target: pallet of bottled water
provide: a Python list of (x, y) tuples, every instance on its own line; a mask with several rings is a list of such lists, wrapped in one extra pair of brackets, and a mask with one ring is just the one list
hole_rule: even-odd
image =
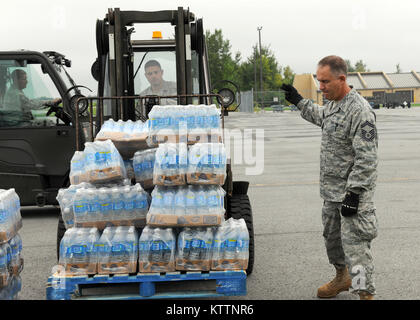
[(111, 140), (104, 141), (86, 142), (84, 151), (76, 151), (71, 160), (70, 167), (70, 180), (71, 184), (78, 184), (82, 182), (86, 182), (98, 184), (109, 183), (128, 178), (123, 159)]
[(169, 105), (165, 106), (155, 105), (149, 113), (149, 138), (148, 140), (149, 146), (156, 146), (162, 143), (176, 143), (185, 142), (192, 144), (199, 142), (221, 142), (222, 138), (220, 120), (220, 112), (215, 105), (183, 105), (177, 106)]
[(73, 226), (80, 227), (95, 227), (101, 230), (108, 226), (132, 226), (141, 227), (146, 224), (146, 218), (151, 200), (149, 194), (142, 188), (140, 184), (131, 185), (131, 181), (125, 180), (123, 184), (108, 184), (107, 186), (100, 187), (87, 183), (83, 183), (64, 189), (59, 190), (57, 197), (61, 210), (63, 219), (66, 229)]
[(154, 184), (153, 183), (153, 174), (155, 162), (156, 148), (147, 150), (137, 151), (134, 155), (132, 160), (133, 164), (133, 168), (136, 182), (139, 182), (144, 189), (148, 189), (153, 188)]
[(156, 186), (152, 193), (152, 199), (149, 211), (146, 217), (147, 225), (158, 227), (177, 227), (192, 226), (199, 227), (220, 225), (224, 219), (224, 201), (225, 191), (221, 186), (209, 185), (190, 185), (178, 187), (168, 187)]
[(100, 141), (111, 140), (123, 158), (124, 159), (129, 159), (133, 157), (135, 152), (149, 148), (147, 141), (149, 134), (149, 121), (143, 122), (140, 120), (135, 121), (129, 120), (125, 121), (121, 120), (115, 121), (111, 119), (105, 121), (103, 125), (95, 138), (95, 141)]

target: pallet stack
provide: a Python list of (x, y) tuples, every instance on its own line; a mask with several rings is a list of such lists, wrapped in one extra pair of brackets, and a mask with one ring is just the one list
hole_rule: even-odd
[[(247, 268), (249, 232), (243, 222), (224, 221), (224, 184), (226, 172), (226, 153), (221, 138), (220, 114), (216, 106), (156, 106), (150, 111), (148, 122), (114, 121), (110, 120), (104, 123), (94, 142), (86, 142), (84, 152), (76, 152), (72, 160), (70, 179), (72, 184), (69, 188), (60, 190), (57, 198), (62, 210), (63, 220), (67, 229), (60, 246), (60, 263), (65, 269), (66, 275), (95, 274), (121, 274), (184, 271), (243, 270)], [(135, 179), (127, 179), (127, 170), (123, 161), (131, 163)]]

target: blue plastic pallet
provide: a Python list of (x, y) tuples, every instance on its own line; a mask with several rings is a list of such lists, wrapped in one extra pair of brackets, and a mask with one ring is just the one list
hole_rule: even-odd
[[(102, 299), (114, 300), (141, 299), (159, 299), (202, 298), (224, 296), (241, 296), (246, 295), (246, 271), (221, 271), (199, 272), (180, 272), (158, 273), (139, 273), (135, 275), (121, 274), (123, 275), (105, 275), (62, 277), (52, 275), (48, 279), (46, 293), (47, 300), (60, 300), (91, 299), (95, 300)], [(134, 284), (139, 284), (138, 293), (132, 294), (110, 294), (88, 295), (83, 294), (84, 288), (93, 287), (106, 289), (112, 285), (119, 284)], [(171, 290), (171, 284), (187, 281), (198, 285), (199, 289), (189, 290), (187, 285), (182, 285), (182, 290)], [(169, 290), (155, 290), (164, 283)], [(199, 287), (203, 283), (203, 290)]]

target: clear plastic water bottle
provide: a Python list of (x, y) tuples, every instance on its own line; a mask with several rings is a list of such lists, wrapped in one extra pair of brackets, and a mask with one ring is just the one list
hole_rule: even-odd
[(150, 247), (150, 260), (152, 263), (155, 262), (162, 262), (162, 251), (163, 245), (162, 243), (164, 238), (164, 234), (161, 228), (155, 228), (153, 231), (152, 239)]
[(111, 241), (112, 245), (111, 252), (112, 258), (112, 262), (115, 263), (119, 263), (128, 262), (128, 258), (125, 249), (126, 235), (125, 231), (127, 231), (122, 227), (117, 227)]
[(163, 238), (162, 239), (162, 262), (167, 263), (171, 262), (173, 259), (173, 254), (175, 238), (174, 239), (173, 233), (171, 228), (167, 228), (165, 229), (161, 229)]
[(16, 267), (20, 266), (21, 257), (22, 247), (22, 240), (19, 234), (16, 234), (9, 242), (9, 243), (11, 250), (11, 265), (12, 267)]
[(9, 208), (8, 203), (7, 192), (4, 191), (6, 190), (1, 190), (0, 193), (0, 231), (1, 233), (6, 232), (10, 230), (12, 226), (12, 221), (11, 212)]
[(98, 217), (100, 214), (100, 208), (96, 195), (96, 189), (90, 188), (85, 191), (87, 208), (87, 212), (85, 221), (90, 222), (96, 222), (98, 221)]
[(197, 214), (200, 215), (208, 214), (207, 199), (206, 193), (204, 187), (202, 186), (198, 186), (198, 189), (196, 195), (196, 200)]
[(239, 219), (238, 222), (239, 228), (238, 241), (237, 245), (238, 249), (238, 259), (244, 260), (248, 260), (249, 258), (249, 232), (244, 219)]
[(73, 212), (71, 208), (72, 207), (65, 207), (63, 211), (62, 210), (62, 215), (63, 221), (65, 225), (66, 229), (70, 228), (74, 226), (74, 217)]
[(123, 194), (124, 208), (123, 218), (124, 220), (128, 220), (132, 218), (134, 215), (135, 208), (134, 205), (134, 200), (131, 188), (130, 186), (125, 186), (123, 190)]
[(198, 228), (192, 230), (192, 237), (190, 251), (189, 260), (192, 261), (196, 261), (201, 260), (201, 252), (203, 245), (203, 236), (201, 227), (199, 230)]
[(85, 168), (86, 162), (85, 155), (83, 151), (76, 151), (73, 156), (71, 160), (70, 167), (70, 178), (73, 184), (78, 184), (84, 180), (83, 177), (85, 174)]
[(101, 210), (101, 216), (100, 214), (101, 221), (112, 221), (113, 218), (112, 213), (112, 201), (108, 189), (104, 187), (98, 189), (98, 197), (99, 203)]
[(134, 191), (134, 196), (135, 198), (134, 203), (134, 207), (135, 213), (133, 217), (135, 219), (143, 218), (146, 216), (148, 208), (148, 198), (146, 193), (139, 184), (137, 184), (132, 188)]
[(123, 198), (123, 194), (122, 189), (126, 188), (124, 187), (113, 187), (111, 190), (111, 197), (113, 209), (112, 212), (112, 219), (115, 221), (121, 221), (124, 215), (123, 213), (125, 204)]
[(211, 127), (212, 129), (216, 129), (220, 128), (220, 112), (216, 107), (215, 105), (212, 105), (211, 112), (210, 111), (211, 117)]
[(185, 227), (180, 233), (178, 239), (179, 258), (183, 259), (184, 260), (188, 260), (190, 255), (191, 244), (193, 233), (192, 229), (188, 227)]
[(97, 262), (98, 260), (98, 251), (96, 245), (96, 244), (99, 240), (100, 236), (99, 231), (97, 228), (90, 228), (85, 231), (86, 235), (86, 254), (87, 258), (86, 259), (88, 263), (93, 264)]
[(237, 242), (239, 234), (234, 222), (232, 218), (227, 221), (229, 227), (226, 234), (224, 249), (225, 249), (224, 254), (224, 258), (227, 259), (237, 259)]
[(71, 240), (72, 256), (71, 263), (77, 264), (82, 263), (86, 263), (88, 262), (86, 250), (87, 246), (87, 239), (86, 234), (84, 228), (77, 228), (75, 233), (72, 237)]
[(206, 129), (206, 116), (207, 116), (205, 108), (199, 107), (198, 108), (197, 115), (198, 119), (197, 124), (197, 128), (202, 129)]
[(78, 223), (83, 223), (87, 221), (87, 217), (89, 205), (88, 204), (85, 191), (84, 189), (78, 189), (76, 192), (74, 199), (73, 211), (74, 213), (75, 223), (80, 224)]
[(138, 244), (139, 248), (138, 256), (139, 262), (140, 263), (144, 265), (150, 263), (151, 259), (151, 246), (153, 239), (153, 230), (151, 227), (147, 226), (145, 227), (144, 227), (140, 235)]
[(159, 186), (155, 187), (152, 193), (152, 199), (150, 213), (153, 214), (162, 214), (163, 212), (164, 205), (163, 200), (164, 199), (163, 194), (163, 188)]
[(8, 260), (7, 255), (7, 251), (6, 244), (0, 244), (0, 285), (5, 286), (8, 281), (9, 277), (8, 263), (7, 260)]
[(184, 216), (186, 212), (186, 190), (188, 190), (184, 187), (179, 187), (175, 194), (174, 201), (174, 214), (178, 216)]
[(135, 124), (132, 120), (131, 120), (130, 119), (125, 122), (124, 121), (123, 129), (123, 133), (124, 133), (126, 138), (130, 138), (132, 136), (133, 132), (133, 131)]
[(164, 207), (163, 209), (163, 213), (166, 214), (170, 215), (174, 214), (174, 206), (175, 190), (171, 189), (173, 188), (168, 187), (163, 194), (164, 199), (163, 202)]
[(220, 214), (220, 202), (219, 195), (216, 188), (213, 187), (209, 187), (207, 190), (207, 203), (208, 213), (212, 215), (216, 215)]
[(87, 178), (88, 176), (87, 180), (90, 181), (91, 172), (97, 169), (95, 161), (95, 154), (94, 143), (92, 142), (86, 142), (85, 144), (85, 148), (83, 152), (84, 154), (84, 164), (82, 172)]
[(202, 253), (202, 260), (205, 260), (205, 263), (209, 265), (210, 263), (212, 253), (213, 245), (213, 231), (211, 227), (207, 227), (209, 228), (206, 228), (204, 236), (204, 247)]
[(189, 215), (196, 215), (197, 213), (196, 197), (196, 193), (194, 189), (194, 186), (188, 185), (188, 190), (186, 194), (186, 214)]

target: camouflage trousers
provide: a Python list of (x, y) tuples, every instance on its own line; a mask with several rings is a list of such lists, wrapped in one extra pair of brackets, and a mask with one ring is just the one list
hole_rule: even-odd
[(322, 212), (322, 220), (324, 229), (323, 233), (329, 262), (337, 267), (342, 267), (347, 266), (352, 279), (351, 292), (367, 291), (372, 294), (376, 293), (373, 277), (374, 269), (373, 260), (371, 252), (371, 242), (377, 235), (377, 230), (378, 224), (374, 206), (372, 202), (359, 203), (358, 214), (351, 217), (343, 217), (340, 212), (341, 206), (341, 202), (336, 202), (324, 201)]

